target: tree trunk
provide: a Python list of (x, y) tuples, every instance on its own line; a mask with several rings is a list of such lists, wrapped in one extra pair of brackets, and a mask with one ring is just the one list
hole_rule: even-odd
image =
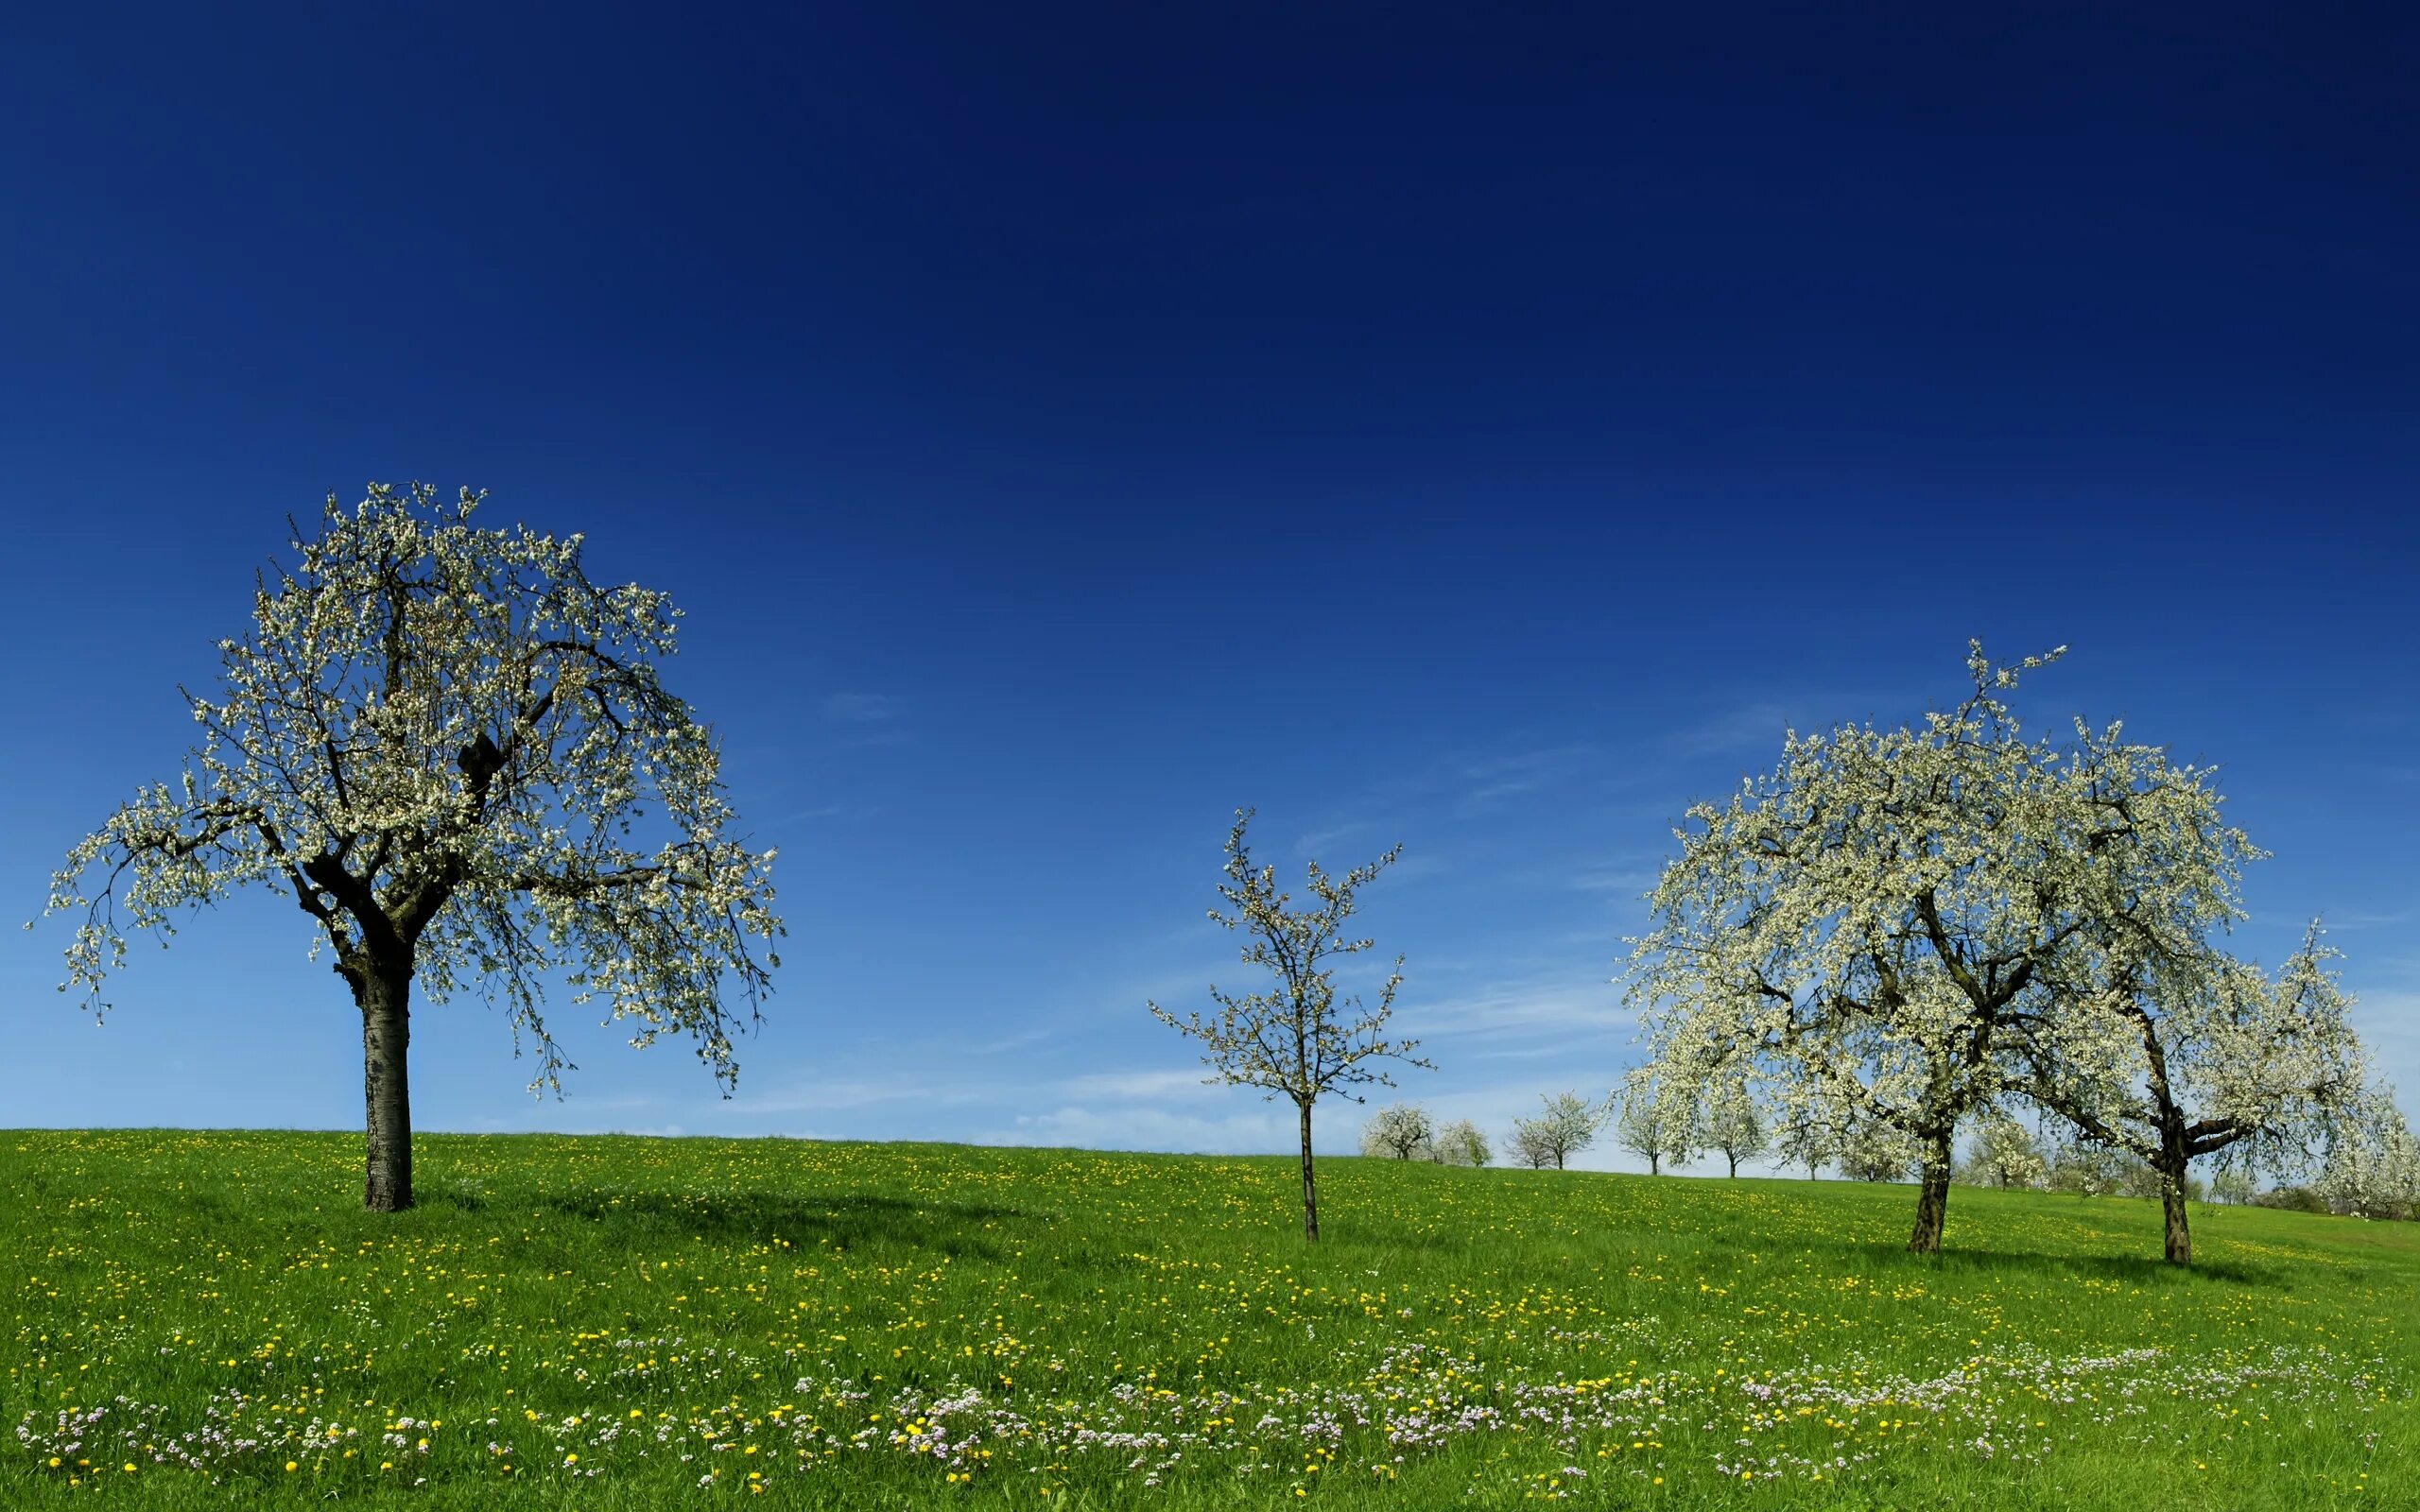
[(2186, 1266), (2191, 1263), (2191, 1249), (2187, 1207), (2187, 1179), (2188, 1161), (2181, 1118), (2170, 1118), (2162, 1132), (2161, 1159), (2155, 1163), (2161, 1188), (2165, 1223), (2165, 1260), (2171, 1264)]
[(362, 1015), (365, 1061), (366, 1154), (365, 1207), (372, 1211), (398, 1212), (413, 1206), (407, 1068), (409, 970), (372, 970), (357, 977), (356, 997)]
[(1564, 1152), (1559, 1149), (1555, 1152), (1556, 1158), (1556, 1167), (1560, 1172), (1565, 1168), (1565, 1157)]
[(1312, 1136), (1311, 1103), (1305, 1101), (1298, 1103), (1301, 1152), (1301, 1162), (1306, 1242), (1317, 1242), (1319, 1235), (1315, 1177), (1311, 1140)]
[(1918, 1254), (1938, 1254), (1945, 1223), (1951, 1167), (1951, 1140), (1947, 1132), (1928, 1140), (1924, 1154), (1918, 1209), (1908, 1249)]
[(1728, 1174), (1730, 1178), (1736, 1179), (1737, 1158), (1726, 1151), (1726, 1158), (1729, 1167)]
[(1660, 1157), (1655, 1153), (1651, 1151), (1649, 1155), (1651, 1165), (1651, 1176), (1660, 1175)]

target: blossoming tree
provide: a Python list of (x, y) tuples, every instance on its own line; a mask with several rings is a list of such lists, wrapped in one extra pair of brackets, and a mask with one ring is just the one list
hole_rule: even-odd
[(1384, 1156), (1404, 1161), (1426, 1157), (1432, 1135), (1432, 1123), (1429, 1113), (1418, 1105), (1399, 1102), (1378, 1109), (1364, 1125), (1361, 1140), (1362, 1154), (1370, 1156)]
[(2411, 1220), (2420, 1209), (2420, 1143), (2396, 1106), (2390, 1087), (2377, 1086), (2351, 1109), (2341, 1124), (2314, 1189), (2338, 1211), (2366, 1217)]
[(1670, 1068), (1652, 1063), (1634, 1070), (1612, 1096), (1615, 1146), (1648, 1161), (1651, 1175), (1660, 1175), (1665, 1160), (1685, 1165), (1702, 1151), (1695, 1082), (1691, 1075), (1678, 1074)]
[(1272, 973), (1275, 989), (1239, 996), (1209, 988), (1219, 1011), (1180, 1017), (1153, 1002), (1146, 1004), (1153, 1017), (1203, 1044), (1212, 1083), (1249, 1086), (1291, 1100), (1298, 1108), (1305, 1235), (1310, 1242), (1319, 1238), (1316, 1181), (1312, 1149), (1312, 1108), (1319, 1097), (1332, 1092), (1361, 1102), (1357, 1086), (1395, 1084), (1376, 1060), (1391, 1059), (1433, 1070), (1416, 1055), (1417, 1041), (1384, 1039), (1404, 960), (1399, 954), (1374, 1005), (1364, 1009), (1357, 997), (1338, 998), (1328, 959), (1369, 951), (1372, 938), (1345, 939), (1342, 927), (1356, 910), (1357, 891), (1400, 856), (1401, 846), (1339, 878), (1309, 861), (1306, 883), (1317, 906), (1288, 910), (1289, 896), (1276, 889), (1273, 867), (1253, 868), (1245, 836), (1252, 810), (1238, 809), (1227, 842), (1220, 894), (1234, 911), (1208, 910), (1211, 920), (1250, 936), (1240, 959)]
[[(2070, 994), (2078, 1007), (2040, 1025), (2031, 1056), (2033, 1096), (2068, 1118), (2085, 1138), (2139, 1159), (2153, 1173), (2165, 1212), (2164, 1254), (2170, 1263), (2189, 1264), (2188, 1176), (2190, 1161), (2207, 1156), (2290, 1170), (2327, 1159), (2340, 1146), (2358, 1148), (2360, 1128), (2374, 1117), (2366, 1058), (2346, 1019), (2347, 1001), (2315, 922), (2273, 977), (2220, 951), (2204, 936), (2169, 934), (2111, 901), (2108, 918), (2127, 927), (2091, 958), (2099, 975)], [(2231, 893), (2218, 889), (2206, 905), (2217, 912), (2234, 909)], [(2136, 804), (2148, 828), (2152, 804)], [(2242, 837), (2230, 832), (2224, 843), (2239, 848)]]
[(1533, 1168), (1543, 1168), (1549, 1160), (1557, 1170), (1564, 1169), (1569, 1157), (1591, 1148), (1607, 1117), (1608, 1109), (1591, 1104), (1572, 1091), (1549, 1096), (1542, 1094), (1542, 1109), (1538, 1117), (1514, 1119), (1512, 1145), (1517, 1159)]
[[(581, 569), (581, 540), (474, 526), (471, 490), (449, 502), (418, 484), (373, 487), (352, 511), (329, 496), (319, 538), (292, 542), (299, 559), (257, 580), (250, 632), (219, 643), (223, 684), (215, 696), (185, 695), (202, 732), (177, 782), (146, 788), (70, 851), (50, 887), (49, 909), (82, 912), (66, 962), (97, 1015), (107, 974), (123, 965), (129, 931), (171, 934), (170, 916), (257, 883), (293, 898), (348, 988), (363, 1025), (367, 1208), (392, 1212), (413, 1202), (406, 1045), (413, 991), (441, 1002), (466, 986), (508, 1008), (516, 1042), (535, 1051), (534, 1090), (559, 1087), (567, 1063), (541, 1017), (542, 976), (562, 970), (579, 1004), (603, 997), (642, 1044), (683, 1034), (726, 1088), (736, 1074), (731, 1034), (757, 1021), (782, 928), (771, 909), (773, 851), (751, 852), (735, 839), (708, 730), (660, 682), (652, 662), (673, 653), (677, 611), (660, 591), (593, 584)], [(747, 1005), (744, 1019), (722, 1001), (726, 977)]]
[(1755, 1060), (1784, 1103), (1817, 1103), (1889, 1127), (1918, 1145), (1923, 1172), (1910, 1250), (1939, 1249), (1959, 1121), (2006, 1091), (2002, 1040), (2039, 971), (2073, 927), (2035, 885), (2044, 850), (2067, 838), (2037, 832), (2034, 799), (2043, 753), (2028, 746), (1997, 693), (2061, 652), (1997, 668), (1970, 644), (1974, 694), (1953, 711), (1930, 713), (1920, 726), (1877, 730), (1869, 725), (1787, 740), (1779, 766), (1747, 782), (1726, 805), (1697, 804), (1650, 899), (1653, 927), (1634, 943), (1629, 998), (1640, 1009), (1661, 1074), (1683, 1079), (1722, 1074), (1737, 1059)]
[(2003, 1188), (2037, 1188), (2046, 1182), (2049, 1168), (2031, 1132), (2017, 1118), (2003, 1108), (1985, 1109), (1969, 1153), (1968, 1176), (1975, 1183)]
[(1435, 1129), (1428, 1145), (1429, 1160), (1440, 1164), (1472, 1167), (1485, 1167), (1492, 1158), (1493, 1151), (1485, 1135), (1475, 1123), (1465, 1118), (1447, 1123)]
[(1705, 1150), (1724, 1156), (1728, 1177), (1736, 1179), (1739, 1161), (1766, 1153), (1773, 1137), (1756, 1094), (1745, 1074), (1736, 1073), (1714, 1076), (1705, 1086), (1703, 1106), (1698, 1121)]

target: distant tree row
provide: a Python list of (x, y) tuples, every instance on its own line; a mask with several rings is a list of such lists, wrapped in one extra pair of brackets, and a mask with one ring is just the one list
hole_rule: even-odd
[[(1361, 1154), (1401, 1160), (1426, 1160), (1443, 1164), (1476, 1166), (1488, 1164), (1492, 1150), (1483, 1133), (1467, 1119), (1436, 1125), (1427, 1111), (1417, 1105), (1399, 1102), (1378, 1109), (1363, 1126)], [(1512, 1163), (1533, 1169), (1565, 1169), (1570, 1158), (1592, 1147), (1608, 1116), (1608, 1108), (1592, 1104), (1574, 1091), (1542, 1097), (1542, 1109), (1536, 1116), (1515, 1118), (1506, 1151)]]
[(1436, 1124), (1429, 1113), (1418, 1105), (1398, 1102), (1376, 1110), (1363, 1127), (1360, 1152), (1366, 1156), (1470, 1167), (1486, 1166), (1494, 1155), (1485, 1134), (1467, 1119)]
[[(1508, 1153), (1515, 1165), (1561, 1169), (1610, 1126), (1615, 1146), (1648, 1162), (1650, 1175), (1719, 1154), (1735, 1178), (1742, 1161), (1767, 1155), (1813, 1177), (1829, 1166), (1849, 1179), (1878, 1183), (1921, 1181), (1925, 1163), (1918, 1143), (1876, 1119), (1839, 1131), (1804, 1119), (1775, 1127), (1758, 1097), (1743, 1082), (1718, 1082), (1703, 1105), (1658, 1095), (1651, 1068), (1602, 1105), (1592, 1105), (1574, 1091), (1545, 1097), (1541, 1115), (1515, 1120)], [(2000, 1108), (1981, 1114), (1953, 1172), (1953, 1181), (1978, 1187), (2160, 1199), (2165, 1179), (2152, 1165), (2118, 1147), (2069, 1132), (2065, 1138), (2046, 1137)], [(2314, 1183), (2262, 1190), (2245, 1166), (2223, 1166), (2208, 1181), (2187, 1175), (2187, 1200), (2273, 1207), (2384, 1219), (2411, 1220), (2420, 1210), (2420, 1156), (2400, 1121), (2389, 1121), (2371, 1138), (2340, 1141), (2340, 1158)], [(1438, 1125), (1420, 1105), (1400, 1102), (1376, 1109), (1362, 1128), (1363, 1156), (1463, 1166), (1487, 1165), (1491, 1149), (1482, 1132), (1466, 1119)]]

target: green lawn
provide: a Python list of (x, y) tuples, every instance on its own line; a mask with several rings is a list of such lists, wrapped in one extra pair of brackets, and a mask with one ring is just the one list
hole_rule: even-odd
[(231, 1488), (295, 1506), (336, 1498), (425, 1507), (649, 1507), (762, 1491), (769, 1505), (1494, 1506), (1544, 1498), (1618, 1506), (2221, 1509), (2420, 1505), (2420, 1226), (2197, 1207), (2195, 1271), (2161, 1266), (2155, 1204), (1958, 1189), (1944, 1257), (1903, 1254), (1911, 1188), (1450, 1169), (1340, 1159), (1322, 1163), (1325, 1242), (1302, 1244), (1293, 1162), (938, 1146), (543, 1137), (432, 1137), (418, 1146), (422, 1207), (396, 1219), (360, 1212), (357, 1136), (130, 1131), (0, 1133), (0, 1315), (8, 1321), (0, 1415), (0, 1507), (100, 1500), (168, 1507), (226, 1505)]

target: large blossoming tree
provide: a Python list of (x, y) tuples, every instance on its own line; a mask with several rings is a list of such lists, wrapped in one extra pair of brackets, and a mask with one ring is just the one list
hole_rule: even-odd
[[(98, 1015), (108, 973), (123, 965), (129, 932), (171, 933), (171, 916), (257, 883), (287, 895), (308, 919), (362, 1019), (366, 1109), (366, 1207), (391, 1212), (412, 1204), (407, 1047), (413, 992), (441, 1002), (466, 986), (508, 1008), (517, 1043), (535, 1050), (533, 1091), (558, 1087), (567, 1063), (541, 1016), (543, 977), (562, 971), (579, 1004), (603, 998), (642, 1046), (667, 1033), (685, 1036), (726, 1089), (735, 1075), (732, 1033), (755, 1022), (776, 956), (770, 851), (750, 852), (735, 836), (709, 732), (660, 681), (653, 662), (673, 653), (677, 611), (660, 591), (593, 583), (581, 569), (581, 540), (472, 525), (479, 494), (447, 500), (418, 485), (375, 486), (354, 510), (329, 497), (319, 538), (292, 541), (298, 558), (257, 580), (249, 632), (221, 642), (222, 684), (213, 696), (185, 695), (202, 734), (177, 781), (145, 789), (70, 851), (50, 887), (49, 908), (84, 916), (66, 953), (70, 975)], [(746, 1011), (725, 1005), (726, 980)]]
[(2060, 652), (1998, 668), (1970, 646), (1971, 696), (1916, 726), (1877, 730), (1870, 726), (1788, 739), (1780, 765), (1720, 804), (1695, 805), (1651, 898), (1652, 929), (1634, 942), (1628, 996), (1643, 1016), (1657, 1076), (1682, 1084), (1755, 1065), (1782, 1103), (1782, 1121), (1880, 1125), (1917, 1148), (1922, 1182), (1909, 1248), (1931, 1253), (1940, 1247), (1959, 1123), (2007, 1091), (2006, 1045), (2043, 968), (2077, 929), (2044, 881), (2046, 858), (2072, 837), (2046, 829), (2039, 800), (2046, 752), (2028, 744), (1998, 693)]

